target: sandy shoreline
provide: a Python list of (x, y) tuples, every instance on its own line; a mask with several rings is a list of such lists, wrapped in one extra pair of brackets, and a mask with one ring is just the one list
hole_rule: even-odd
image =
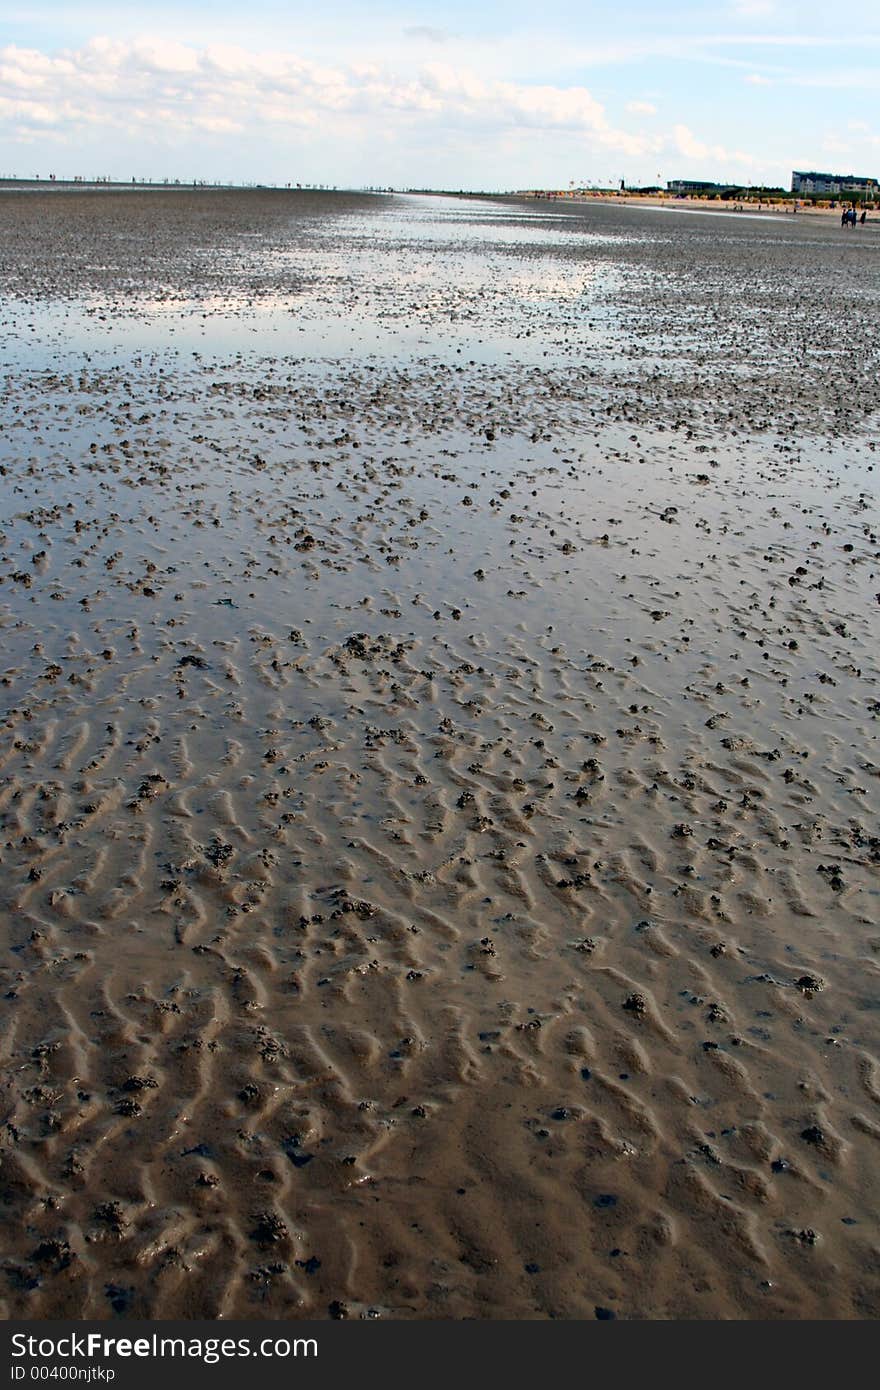
[[(880, 1103), (877, 1024), (878, 580), (875, 341), (841, 342), (840, 322), (870, 321), (876, 302), (876, 249), (817, 223), (719, 234), (700, 219), (556, 208), (377, 200), (267, 202), (243, 193), (196, 206), (186, 196), (146, 228), (125, 198), (51, 212), (23, 200), (2, 233), (4, 425), (0, 454), (2, 1083), (0, 1308), (14, 1317), (876, 1318), (877, 1173)], [(837, 315), (816, 316), (833, 287)]]
[[(618, 194), (590, 194), (582, 197), (567, 195), (526, 194), (521, 196), (541, 202), (548, 201), (587, 207), (592, 205), (661, 208), (671, 211), (692, 211), (743, 216), (763, 216), (767, 217), (794, 216), (840, 221), (842, 208), (850, 206), (850, 200), (838, 197), (836, 208), (815, 206), (805, 200), (778, 203), (728, 200), (682, 196), (622, 193)], [(880, 226), (880, 216), (875, 209), (867, 210), (865, 226)]]

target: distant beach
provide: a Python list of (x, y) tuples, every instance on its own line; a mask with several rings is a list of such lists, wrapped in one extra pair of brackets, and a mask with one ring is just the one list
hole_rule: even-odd
[[(790, 215), (827, 218), (840, 220), (841, 207), (851, 205), (847, 197), (824, 200), (821, 206), (806, 199), (791, 200), (767, 199), (769, 200), (699, 197), (663, 194), (622, 193), (569, 194), (525, 193), (520, 196), (540, 202), (592, 205), (632, 206), (642, 208), (660, 208), (671, 211), (699, 211), (716, 214), (733, 214), (743, 216), (777, 217)], [(880, 215), (872, 205), (867, 211), (866, 221), (880, 227)]]

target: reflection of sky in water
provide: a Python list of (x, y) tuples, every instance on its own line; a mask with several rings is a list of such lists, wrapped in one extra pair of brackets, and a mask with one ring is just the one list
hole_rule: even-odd
[[(618, 276), (614, 266), (590, 261), (589, 244), (607, 238), (556, 228), (557, 221), (573, 226), (571, 217), (522, 207), (421, 197), (380, 204), (376, 211), (295, 224), (290, 249), (261, 248), (259, 234), (249, 236), (250, 250), (230, 267), (230, 292), (191, 300), (149, 298), (134, 291), (127, 299), (105, 297), (31, 305), (0, 302), (0, 367), (61, 368), (84, 356), (96, 363), (128, 360), (139, 353), (178, 352), (219, 360), (241, 355), (335, 360), (372, 355), (379, 359), (434, 356), (447, 360), (546, 362), (572, 350), (598, 344), (608, 325), (607, 297)], [(256, 275), (264, 282), (256, 293), (247, 280)]]
[[(568, 213), (551, 212), (541, 205), (509, 204), (422, 196), (405, 203), (398, 199), (382, 217), (383, 239), (414, 243), (427, 241), (436, 244), (483, 246), (489, 243), (523, 246), (571, 248), (574, 240), (589, 244), (605, 244), (634, 241), (638, 238), (616, 234), (611, 236), (587, 229), (584, 222)], [(373, 238), (376, 234), (376, 219), (356, 216), (329, 228), (330, 236), (342, 229), (346, 239)]]

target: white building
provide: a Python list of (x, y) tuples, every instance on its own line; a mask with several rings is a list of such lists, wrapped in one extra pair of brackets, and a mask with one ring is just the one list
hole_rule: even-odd
[(791, 193), (824, 196), (855, 195), (874, 197), (878, 192), (878, 181), (873, 178), (848, 174), (835, 174), (812, 171), (792, 171)]

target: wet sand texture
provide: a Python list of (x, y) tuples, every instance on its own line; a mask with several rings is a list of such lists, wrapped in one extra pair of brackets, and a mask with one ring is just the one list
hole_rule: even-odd
[(615, 209), (463, 208), (426, 200), (183, 194), (3, 197), (3, 431), (0, 440), (0, 1010), (0, 1309), (15, 1317), (866, 1318), (878, 1315), (878, 621), (880, 581), (873, 435), (878, 399), (876, 336), (853, 341), (818, 307), (832, 295), (850, 325), (877, 316), (879, 238)]

